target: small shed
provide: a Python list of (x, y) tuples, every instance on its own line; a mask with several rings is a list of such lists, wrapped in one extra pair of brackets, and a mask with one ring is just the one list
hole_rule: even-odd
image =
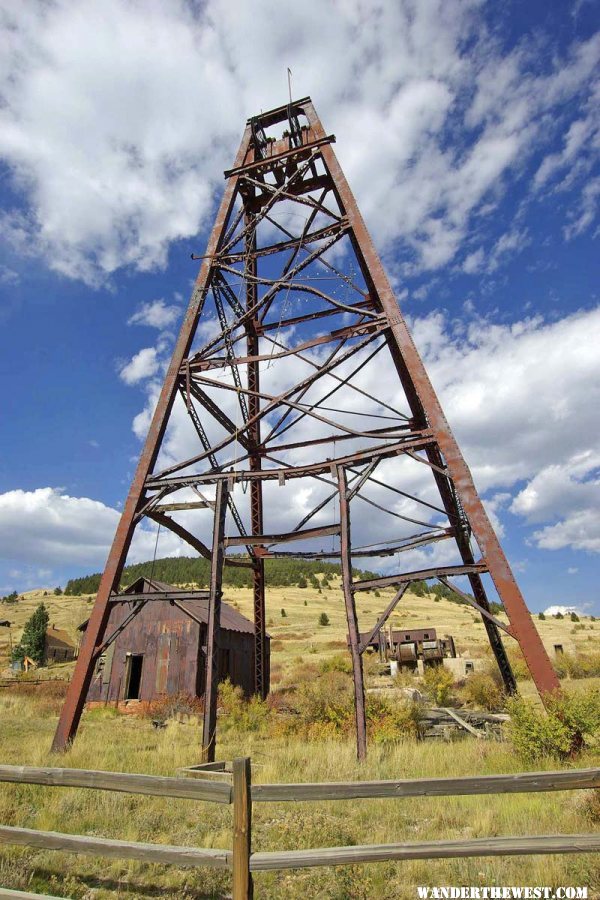
[[(172, 585), (141, 576), (123, 592), (113, 597), (104, 641), (117, 632), (115, 639), (97, 660), (87, 698), (88, 702), (152, 701), (168, 695), (203, 696), (205, 683), (208, 606), (206, 597), (194, 596), (200, 592), (184, 592)], [(219, 680), (229, 679), (249, 696), (254, 692), (254, 627), (252, 622), (227, 603), (222, 602), (218, 658)], [(266, 673), (268, 685), (270, 639), (267, 635)], [(119, 633), (118, 629), (139, 606), (138, 611)], [(88, 625), (85, 621), (78, 629), (83, 632)]]
[(73, 641), (67, 632), (58, 628), (52, 624), (46, 631), (44, 655), (45, 663), (72, 661), (77, 656), (77, 648)]

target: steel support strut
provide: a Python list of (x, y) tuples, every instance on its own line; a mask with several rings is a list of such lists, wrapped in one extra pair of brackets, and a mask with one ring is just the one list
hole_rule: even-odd
[(340, 517), (340, 540), (342, 585), (344, 596), (353, 669), (357, 754), (359, 760), (365, 760), (367, 751), (366, 717), (362, 657), (360, 646), (360, 638), (352, 580), (350, 513), (346, 472), (343, 467), (338, 467), (337, 471)]
[(219, 658), (222, 580), (225, 550), (224, 541), (228, 489), (227, 482), (222, 481), (217, 484), (216, 491), (209, 591), (209, 605), (207, 629), (206, 658), (202, 747), (202, 761), (213, 762), (215, 757), (217, 713), (217, 702), (219, 667)]

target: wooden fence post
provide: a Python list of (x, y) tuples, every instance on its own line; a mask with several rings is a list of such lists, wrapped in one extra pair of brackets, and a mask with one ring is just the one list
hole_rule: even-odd
[(251, 792), (251, 761), (248, 757), (233, 759), (233, 900), (253, 900), (253, 884), (250, 869), (252, 805)]

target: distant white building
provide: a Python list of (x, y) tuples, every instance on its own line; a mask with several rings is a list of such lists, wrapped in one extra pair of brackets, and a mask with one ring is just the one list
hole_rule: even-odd
[(547, 616), (554, 616), (560, 613), (564, 616), (568, 616), (572, 613), (578, 614), (578, 610), (575, 606), (571, 606), (553, 605), (544, 610), (544, 614)]

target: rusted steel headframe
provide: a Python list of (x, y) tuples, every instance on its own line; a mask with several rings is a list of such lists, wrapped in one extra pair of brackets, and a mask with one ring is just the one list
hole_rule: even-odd
[[(382, 627), (412, 580), (466, 576), (473, 596), (461, 592), (480, 613), (508, 692), (516, 685), (500, 635), (501, 628), (518, 641), (541, 696), (558, 688), (558, 682), (403, 318), (386, 275), (333, 150), (334, 137), (326, 134), (308, 97), (249, 120), (233, 168), (226, 173), (226, 188), (109, 556), (52, 747), (64, 750), (76, 732), (96, 660), (104, 646), (111, 599), (117, 592), (135, 527), (146, 517), (169, 529), (211, 562), (209, 647), (207, 651), (207, 709), (204, 732), (205, 754), (214, 755), (218, 634), (222, 564), (251, 567), (254, 600), (256, 693), (264, 697), (268, 690), (264, 559), (269, 557), (330, 558), (340, 561), (354, 675), (358, 756), (366, 754), (366, 726), (360, 636), (355, 601), (356, 591), (394, 585), (398, 591), (372, 630)], [(176, 397), (184, 404), (198, 439), (198, 453), (157, 471), (156, 462)], [(265, 502), (264, 490), (308, 481), (318, 501), (291, 530), (264, 525), (282, 511)], [(351, 539), (350, 510), (358, 502), (402, 522), (406, 534), (359, 547)], [(356, 559), (429, 552), (426, 566), (363, 582), (352, 577)], [(440, 498), (437, 504), (390, 478), (394, 459), (426, 468)], [(403, 390), (407, 410), (367, 389), (373, 365), (389, 380), (395, 372)], [(508, 617), (508, 626), (492, 617), (482, 577), (489, 572)], [(211, 542), (194, 534), (198, 516), (207, 508), (215, 509)], [(436, 565), (435, 547), (440, 540), (454, 542), (457, 565)], [(348, 394), (368, 408), (349, 417)], [(227, 551), (244, 546), (248, 558), (227, 558)], [(200, 347), (198, 325), (201, 320), (209, 324)], [(377, 467), (387, 467), (387, 476), (378, 478)], [(325, 538), (333, 541), (331, 552), (322, 545)], [(226, 513), (236, 533), (227, 531)]]

